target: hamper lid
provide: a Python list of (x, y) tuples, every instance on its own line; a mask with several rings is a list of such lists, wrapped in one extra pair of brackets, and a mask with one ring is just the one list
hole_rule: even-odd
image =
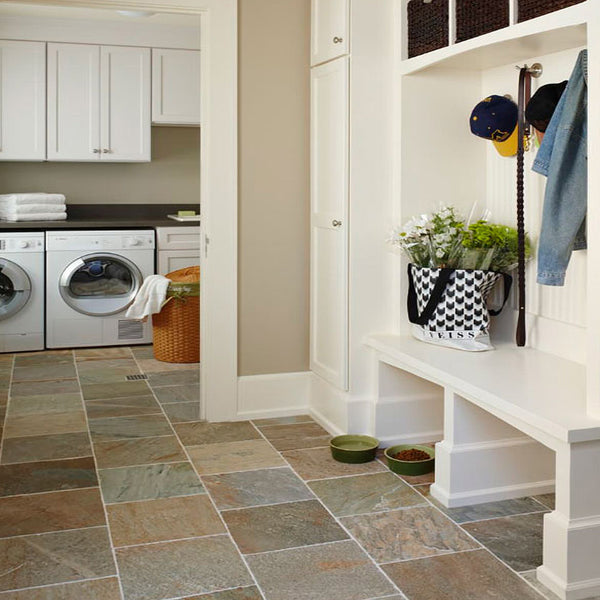
[(200, 279), (200, 266), (191, 266), (171, 272), (166, 275), (167, 278), (174, 282), (181, 283), (198, 283)]

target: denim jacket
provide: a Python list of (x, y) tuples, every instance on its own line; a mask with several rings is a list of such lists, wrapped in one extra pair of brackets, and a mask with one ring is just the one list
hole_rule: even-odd
[(579, 55), (571, 76), (551, 119), (533, 165), (533, 170), (547, 177), (538, 254), (538, 266), (537, 283), (562, 287), (572, 250), (587, 248), (585, 233), (585, 219), (587, 207), (587, 50), (582, 50)]

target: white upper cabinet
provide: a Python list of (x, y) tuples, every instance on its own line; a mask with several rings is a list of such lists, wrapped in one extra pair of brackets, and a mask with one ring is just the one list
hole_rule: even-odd
[(46, 158), (46, 66), (45, 42), (0, 41), (0, 160), (34, 160), (41, 161)]
[(131, 162), (151, 161), (151, 127), (150, 94), (151, 84), (150, 49), (146, 48), (101, 46), (101, 102), (101, 160)]
[(349, 53), (349, 18), (350, 0), (312, 0), (311, 23), (312, 27), (311, 44), (311, 67)]
[(157, 49), (152, 48), (152, 122), (156, 124), (183, 125), (200, 125), (200, 51), (190, 50)]
[(100, 46), (80, 44), (62, 44), (48, 43), (48, 159), (58, 161), (80, 161), (133, 162), (150, 161), (150, 49), (144, 48)]

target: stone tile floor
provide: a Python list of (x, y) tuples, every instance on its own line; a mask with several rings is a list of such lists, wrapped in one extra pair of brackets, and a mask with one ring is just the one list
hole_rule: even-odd
[[(39, 352), (0, 356), (0, 600), (492, 600), (535, 600), (556, 598), (538, 584), (533, 570), (541, 561), (542, 514), (552, 509), (553, 494), (455, 509), (442, 508), (428, 495), (432, 476), (402, 479), (389, 471), (381, 460), (359, 466), (333, 462), (327, 447), (329, 434), (308, 416), (213, 424), (199, 421), (199, 374), (197, 365), (171, 365), (153, 360), (150, 347), (133, 347)], [(147, 374), (148, 380), (127, 380), (127, 375)]]

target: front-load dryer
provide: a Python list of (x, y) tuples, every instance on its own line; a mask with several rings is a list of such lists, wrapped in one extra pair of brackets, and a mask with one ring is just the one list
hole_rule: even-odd
[(116, 230), (112, 231), (50, 231), (46, 233), (46, 347), (53, 348), (146, 344), (152, 341), (151, 324), (125, 318), (125, 311), (133, 301), (145, 277), (154, 273), (155, 237), (153, 230)]
[(0, 352), (10, 352), (42, 350), (44, 346), (44, 232), (0, 232)]

